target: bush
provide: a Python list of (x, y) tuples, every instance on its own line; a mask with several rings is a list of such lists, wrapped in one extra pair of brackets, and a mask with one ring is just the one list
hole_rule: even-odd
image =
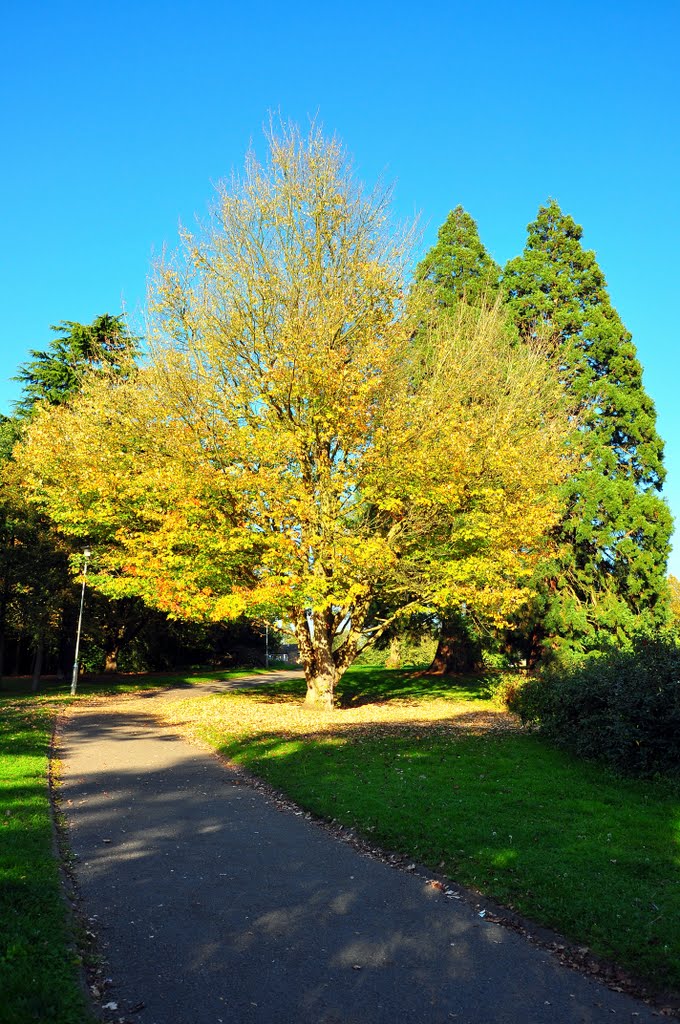
[(525, 672), (518, 670), (486, 673), (482, 692), (485, 698), (489, 699), (498, 707), (507, 707), (514, 710), (520, 691), (525, 687), (529, 677)]
[(369, 667), (405, 668), (427, 668), (432, 662), (437, 646), (437, 640), (430, 636), (412, 637), (410, 635), (392, 636), (388, 645), (369, 646), (356, 660), (357, 665)]
[(680, 767), (680, 646), (676, 636), (670, 633), (634, 637), (631, 649), (598, 656), (570, 670), (556, 669), (530, 679), (508, 698), (508, 707), (520, 715), (523, 723), (538, 725), (543, 735), (583, 757), (603, 760), (618, 769), (643, 774), (676, 770)]

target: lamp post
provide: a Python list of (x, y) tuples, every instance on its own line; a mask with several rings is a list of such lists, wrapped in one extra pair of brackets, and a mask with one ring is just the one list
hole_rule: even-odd
[(265, 630), (265, 660), (266, 668), (268, 671), (269, 665), (269, 627), (266, 623)]
[(83, 552), (84, 559), (83, 574), (83, 580), (80, 607), (77, 630), (75, 654), (70, 692), (72, 696), (76, 694), (79, 664), (79, 653), (83, 611), (88, 563), (91, 553), (90, 549), (86, 547)]

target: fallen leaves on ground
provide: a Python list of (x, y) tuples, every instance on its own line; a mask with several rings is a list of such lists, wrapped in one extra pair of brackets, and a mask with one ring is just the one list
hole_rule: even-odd
[(298, 696), (284, 700), (251, 692), (245, 693), (234, 692), (197, 699), (191, 698), (165, 702), (160, 711), (164, 719), (190, 733), (208, 726), (226, 736), (241, 736), (274, 733), (282, 739), (297, 739), (350, 734), (356, 738), (377, 738), (386, 733), (442, 735), (516, 731), (520, 728), (518, 720), (507, 711), (491, 707), (484, 701), (453, 701), (446, 699), (421, 701), (407, 700), (394, 700), (329, 711), (306, 707)]

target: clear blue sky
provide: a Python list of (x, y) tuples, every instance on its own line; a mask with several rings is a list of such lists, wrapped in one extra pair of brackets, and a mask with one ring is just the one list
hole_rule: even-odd
[[(615, 305), (634, 336), (667, 447), (668, 501), (680, 521), (680, 355), (678, 317), (680, 262), (680, 5), (677, 0), (530, 2), (347, 3), (332, 5), (260, 2), (251, 8), (231, 3), (124, 0), (107, 4), (27, 0), (7, 4), (3, 15), (0, 68), (3, 156), (0, 166), (2, 220), (0, 409), (9, 412), (17, 388), (8, 381), (30, 348), (44, 348), (51, 338), (47, 325), (66, 319), (88, 322), (100, 313), (141, 309), (150, 260), (166, 244), (175, 245), (179, 220), (190, 223), (207, 209), (213, 182), (239, 168), (251, 139), (258, 140), (269, 110), (303, 123), (316, 114), (329, 132), (337, 132), (354, 155), (359, 175), (370, 183), (381, 173), (396, 181), (397, 216), (421, 215), (426, 249), (451, 208), (460, 203), (477, 219), (484, 243), (501, 264), (524, 247), (526, 225), (550, 195), (585, 228), (584, 243), (597, 251)], [(670, 567), (680, 577), (679, 540)]]

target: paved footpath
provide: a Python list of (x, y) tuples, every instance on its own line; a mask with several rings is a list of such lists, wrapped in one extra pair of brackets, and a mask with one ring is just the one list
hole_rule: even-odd
[(62, 770), (61, 797), (85, 913), (96, 920), (95, 925), (113, 983), (103, 1001), (118, 1005), (105, 1013), (107, 1020), (127, 1019), (143, 1024), (512, 1024), (566, 1024), (661, 1021), (648, 1007), (561, 966), (547, 952), (531, 946), (516, 933), (480, 918), (469, 904), (447, 899), (419, 878), (360, 854), (302, 816), (279, 810), (212, 756), (154, 721), (152, 710), (162, 695), (79, 708), (64, 723), (59, 741)]

